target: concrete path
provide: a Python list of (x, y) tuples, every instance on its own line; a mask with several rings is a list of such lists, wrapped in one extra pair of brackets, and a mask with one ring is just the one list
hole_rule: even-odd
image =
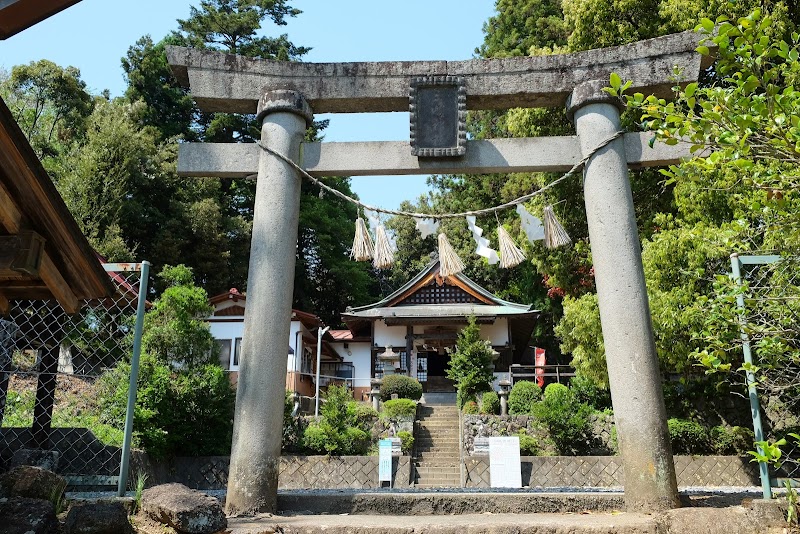
[(228, 529), (231, 534), (262, 534), (279, 532), (285, 534), (301, 533), (306, 534), (323, 533), (330, 534), (404, 534), (408, 533), (465, 534), (489, 533), (496, 534), (562, 534), (583, 532), (595, 534), (659, 534), (657, 520), (646, 514), (607, 513), (567, 515), (555, 514), (487, 514), (441, 516), (397, 516), (385, 515), (375, 516), (325, 515), (280, 517), (276, 516), (264, 516), (253, 518), (229, 518)]

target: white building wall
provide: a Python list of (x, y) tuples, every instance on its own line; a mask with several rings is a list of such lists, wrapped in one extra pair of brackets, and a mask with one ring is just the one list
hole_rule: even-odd
[(369, 342), (347, 342), (348, 348), (344, 347), (345, 342), (334, 342), (329, 345), (342, 357), (344, 362), (352, 363), (354, 367), (354, 378), (353, 387), (370, 387), (371, 369), (371, 359), (370, 346)]
[(215, 340), (226, 340), (230, 342), (230, 350), (228, 366), (229, 370), (234, 371), (238, 370), (238, 365), (234, 365), (234, 357), (237, 343), (241, 343), (244, 326), (244, 317), (227, 317), (225, 321), (215, 320), (210, 320), (209, 325), (210, 333)]
[(374, 342), (378, 347), (383, 348), (391, 345), (397, 353), (398, 350), (405, 350), (406, 344), (406, 326), (388, 326), (382, 321), (379, 320), (374, 322)]
[(494, 345), (504, 345), (509, 342), (508, 327), (508, 320), (505, 318), (498, 318), (494, 324), (484, 324), (480, 325), (481, 338), (489, 340)]
[[(224, 321), (220, 320), (209, 319), (209, 327), (212, 337), (216, 340), (229, 340), (231, 348), (228, 371), (238, 371), (238, 365), (234, 363), (234, 357), (237, 343), (241, 343), (244, 327), (244, 316), (240, 317), (226, 317)], [(291, 321), (289, 338), (287, 348), (287, 372), (299, 371), (301, 365), (302, 335), (298, 333), (303, 331), (309, 332), (300, 321)], [(288, 353), (289, 346), (296, 351), (294, 355)]]

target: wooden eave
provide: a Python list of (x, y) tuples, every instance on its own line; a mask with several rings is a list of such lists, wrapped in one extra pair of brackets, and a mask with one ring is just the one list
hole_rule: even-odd
[(38, 275), (8, 276), (0, 279), (0, 312), (6, 313), (9, 299), (56, 299), (67, 313), (75, 313), (80, 309), (80, 300), (110, 297), (116, 292), (113, 283), (98, 261), (94, 251), (81, 231), (12, 115), (4, 101), (0, 97), (0, 231), (7, 235), (17, 234), (21, 230), (33, 230), (45, 239), (44, 250)]
[(79, 2), (80, 0), (0, 0), (0, 40), (6, 39)]

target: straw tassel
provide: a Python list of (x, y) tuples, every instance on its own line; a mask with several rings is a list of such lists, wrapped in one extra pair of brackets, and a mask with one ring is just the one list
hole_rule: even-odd
[(443, 277), (447, 277), (459, 273), (466, 267), (452, 247), (444, 233), (440, 233), (438, 236), (438, 247), (440, 266), (440, 275)]
[(551, 249), (561, 246), (565, 246), (571, 244), (572, 242), (569, 236), (554, 214), (552, 206), (547, 205), (544, 209), (543, 220), (544, 218), (544, 246)]
[(376, 235), (373, 262), (373, 266), (378, 269), (387, 269), (392, 267), (394, 260), (394, 253), (389, 239), (386, 233), (384, 226), (380, 224), (375, 231)]
[(511, 268), (517, 266), (527, 258), (523, 252), (515, 243), (509, 234), (502, 226), (498, 226), (497, 229), (500, 253), (500, 268)]
[(367, 229), (365, 221), (359, 217), (355, 223), (355, 235), (350, 257), (357, 261), (367, 261), (373, 259), (374, 249), (373, 242)]

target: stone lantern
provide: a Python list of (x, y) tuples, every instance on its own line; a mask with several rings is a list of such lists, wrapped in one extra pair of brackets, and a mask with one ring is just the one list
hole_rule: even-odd
[(384, 377), (395, 373), (396, 368), (400, 360), (400, 353), (393, 352), (393, 347), (390, 345), (385, 348), (383, 353), (377, 355), (378, 359), (381, 363), (381, 367)]
[(501, 379), (498, 384), (500, 389), (498, 394), (500, 398), (501, 414), (502, 416), (508, 415), (508, 398), (512, 384), (508, 379)]
[(380, 394), (380, 386), (383, 380), (376, 378), (370, 380), (371, 385), (370, 398), (372, 403), (372, 407), (377, 411), (379, 410)]

